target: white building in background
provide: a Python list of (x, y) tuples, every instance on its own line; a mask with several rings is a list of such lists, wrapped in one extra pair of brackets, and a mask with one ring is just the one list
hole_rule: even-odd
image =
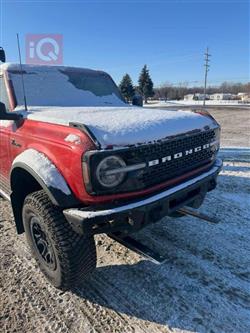
[(184, 95), (184, 100), (193, 100), (194, 98), (194, 94), (186, 94), (188, 95)]
[[(238, 101), (240, 100), (248, 103), (250, 99), (250, 94), (246, 93), (238, 93), (237, 95), (229, 93), (215, 93), (215, 94), (208, 95), (210, 94), (206, 94), (206, 100), (218, 101), (233, 100)], [(191, 100), (198, 101), (202, 101), (204, 98), (204, 94), (200, 93), (197, 93), (193, 94), (188, 94), (184, 96), (184, 100), (189, 101), (193, 101)]]
[(237, 95), (240, 100), (243, 101), (249, 101), (250, 99), (250, 94), (246, 93), (238, 93)]
[(232, 99), (232, 94), (228, 93), (214, 93), (216, 94), (211, 94), (210, 97), (211, 100), (228, 100)]
[[(204, 94), (198, 93), (194, 93), (196, 94), (188, 94), (184, 96), (184, 100), (203, 100), (204, 98)], [(206, 94), (206, 100), (209, 100), (210, 99), (210, 95)]]
[[(194, 100), (204, 100), (204, 95), (204, 94), (199, 93), (195, 93), (194, 96)], [(210, 95), (208, 94), (206, 94), (206, 98), (205, 99), (208, 100), (210, 99)]]

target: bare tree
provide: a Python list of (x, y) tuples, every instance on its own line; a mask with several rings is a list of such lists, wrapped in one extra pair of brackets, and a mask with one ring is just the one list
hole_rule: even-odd
[[(179, 83), (176, 85), (171, 84), (170, 82), (166, 82), (154, 89), (155, 93), (155, 98), (159, 99), (170, 100), (174, 100), (183, 99), (186, 94), (204, 93), (204, 86), (198, 86), (188, 87), (188, 82), (184, 81)], [(208, 94), (219, 93), (228, 93), (237, 94), (240, 92), (245, 92), (250, 94), (250, 82), (244, 84), (242, 83), (228, 82), (224, 82), (218, 86), (208, 86), (206, 90)]]

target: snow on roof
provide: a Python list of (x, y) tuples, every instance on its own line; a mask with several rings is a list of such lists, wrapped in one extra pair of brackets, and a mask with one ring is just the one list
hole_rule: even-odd
[[(29, 106), (100, 106), (108, 105), (115, 106), (121, 106), (125, 104), (117, 87), (108, 74), (104, 72), (89, 69), (63, 66), (55, 66), (23, 65), (24, 79), (27, 102)], [(20, 65), (7, 63), (1, 66), (1, 68), (8, 71), (9, 77), (12, 81), (18, 106), (24, 105), (22, 81), (20, 75)]]
[[(23, 71), (28, 72), (51, 72), (61, 70), (66, 70), (79, 71), (87, 73), (104, 73), (106, 72), (100, 70), (96, 70), (71, 66), (58, 66), (52, 65), (48, 66), (44, 65), (39, 65), (23, 64), (22, 67)], [(0, 74), (2, 70), (3, 71), (8, 71), (12, 72), (16, 71), (20, 71), (20, 64), (14, 63), (2, 63), (4, 64), (0, 64)]]

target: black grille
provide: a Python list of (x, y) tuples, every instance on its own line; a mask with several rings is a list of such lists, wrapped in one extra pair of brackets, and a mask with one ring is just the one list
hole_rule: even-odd
[[(150, 143), (146, 145), (135, 146), (117, 151), (104, 151), (92, 154), (85, 154), (86, 160), (89, 165), (91, 183), (87, 189), (89, 193), (95, 195), (131, 192), (146, 189), (158, 184), (165, 182), (170, 179), (175, 178), (199, 167), (208, 164), (215, 158), (215, 154), (216, 146), (211, 146), (189, 155), (185, 155), (185, 151), (210, 143), (219, 139), (219, 128), (200, 132), (188, 133), (184, 135), (176, 136), (167, 140), (154, 143)], [(98, 182), (95, 173), (96, 167), (104, 157), (114, 154), (119, 156), (125, 161), (128, 166), (140, 163), (146, 163), (146, 167), (142, 169), (128, 172), (123, 183), (115, 188), (108, 189), (101, 186)], [(183, 152), (183, 157), (175, 159), (174, 158), (162, 164), (161, 160), (163, 157), (170, 156)], [(149, 167), (148, 162), (154, 160), (159, 160), (159, 164)]]
[[(148, 162), (153, 160), (157, 160), (167, 156), (172, 156), (177, 153), (184, 152), (187, 150), (207, 144), (216, 140), (216, 133), (214, 129), (200, 133), (191, 135), (190, 134), (184, 137), (163, 142), (136, 147), (126, 152), (126, 159), (129, 165), (142, 162)], [(210, 147), (177, 159), (173, 159), (164, 163), (160, 163), (157, 165), (144, 168), (137, 176), (137, 180), (143, 184), (143, 188), (147, 188), (154, 185), (161, 183), (175, 177), (177, 177), (185, 173), (208, 163), (214, 158), (214, 147)]]

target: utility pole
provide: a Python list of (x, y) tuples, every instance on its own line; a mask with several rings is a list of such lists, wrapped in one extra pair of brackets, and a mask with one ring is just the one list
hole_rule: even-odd
[(204, 89), (203, 106), (205, 106), (206, 96), (207, 81), (207, 77), (210, 65), (209, 66), (210, 59), (208, 58), (212, 56), (208, 53), (208, 46), (206, 50), (206, 51), (204, 55), (205, 55), (205, 65), (204, 63), (205, 68), (205, 72)]

